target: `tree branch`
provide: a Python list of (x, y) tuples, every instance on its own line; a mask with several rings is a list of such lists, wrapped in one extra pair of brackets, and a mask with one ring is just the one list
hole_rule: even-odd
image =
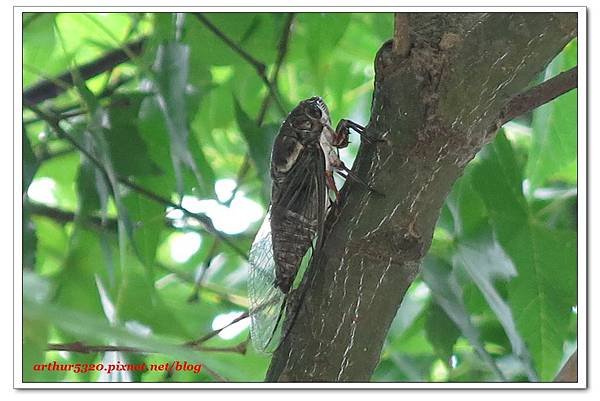
[(115, 67), (130, 60), (129, 54), (137, 55), (141, 54), (146, 37), (125, 45), (124, 48), (114, 50), (106, 54), (95, 60), (83, 65), (76, 71), (70, 70), (53, 79), (44, 80), (23, 91), (23, 102), (27, 105), (35, 105), (48, 99), (56, 97), (74, 85), (73, 74), (78, 74), (84, 80), (94, 77)]
[(511, 99), (500, 113), (499, 122), (499, 127), (519, 116), (533, 110), (538, 107), (553, 100), (558, 97), (576, 88), (578, 84), (578, 68), (575, 67), (541, 83), (515, 96)]

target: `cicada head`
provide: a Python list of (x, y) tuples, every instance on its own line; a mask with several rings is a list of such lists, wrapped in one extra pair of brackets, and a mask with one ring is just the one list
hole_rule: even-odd
[(289, 120), (293, 128), (297, 130), (297, 131), (305, 141), (310, 142), (318, 141), (324, 126), (330, 126), (330, 120), (329, 111), (325, 103), (321, 97), (315, 96), (308, 99), (301, 101), (295, 109), (290, 113)]

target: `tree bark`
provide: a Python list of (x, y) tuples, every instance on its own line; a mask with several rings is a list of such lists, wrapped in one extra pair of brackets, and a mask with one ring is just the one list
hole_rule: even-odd
[(408, 288), (418, 274), (420, 263), (430, 246), (434, 230), (443, 202), (467, 164), (485, 144), (492, 140), (505, 115), (505, 106), (530, 83), (576, 34), (578, 16), (573, 13), (423, 13), (407, 15), (410, 28), (410, 47), (407, 57), (394, 52), (392, 41), (383, 45), (375, 59), (375, 86), (367, 135), (385, 140), (378, 143), (361, 145), (353, 170), (386, 196), (379, 196), (352, 182), (347, 182), (341, 192), (341, 206), (328, 216), (324, 250), (313, 261), (297, 291), (299, 307), (288, 334), (274, 354), (266, 381), (329, 381), (368, 382), (377, 364), (387, 332)]

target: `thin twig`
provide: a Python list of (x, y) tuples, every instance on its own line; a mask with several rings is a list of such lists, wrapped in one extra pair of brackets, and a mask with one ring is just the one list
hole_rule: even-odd
[(249, 312), (246, 311), (236, 318), (234, 319), (226, 325), (220, 328), (221, 329), (214, 330), (210, 332), (195, 340), (189, 341), (183, 345), (194, 347), (207, 341), (217, 335), (225, 329), (236, 323), (249, 317)]
[[(283, 30), (278, 45), (278, 52), (271, 78), (269, 80), (274, 87), (276, 88), (280, 70), (282, 66), (289, 47), (289, 43), (291, 35), (291, 31), (294, 18), (294, 13), (289, 13), (284, 24)], [(269, 91), (263, 100), (257, 119), (257, 125), (260, 126), (264, 123), (264, 118), (270, 102), (272, 93)], [(285, 116), (286, 112), (283, 110), (281, 115)]]
[(392, 50), (394, 54), (401, 57), (405, 57), (408, 55), (410, 48), (409, 25), (408, 15), (405, 13), (395, 13), (394, 28), (394, 34), (393, 41)]
[(247, 347), (249, 338), (236, 345), (225, 347), (218, 347), (198, 346), (194, 346), (193, 348), (200, 351), (212, 352), (235, 353), (245, 355), (247, 351)]
[(249, 152), (246, 152), (242, 164), (239, 169), (236, 177), (235, 186), (227, 200), (221, 203), (229, 208), (232, 202), (240, 188), (246, 175), (249, 170), (250, 164), (250, 157)]
[(217, 255), (219, 247), (219, 240), (215, 239), (207, 255), (200, 268), (201, 270), (198, 275), (194, 282), (194, 286), (191, 294), (188, 298), (188, 303), (193, 303), (198, 301), (200, 294), (200, 290), (203, 285), (203, 281), (206, 275), (206, 273), (211, 264), (213, 259)]
[[(166, 207), (170, 207), (182, 211), (185, 216), (192, 218), (198, 221), (207, 232), (214, 235), (227, 245), (243, 258), (247, 261), (248, 255), (242, 250), (225, 234), (215, 228), (211, 218), (205, 214), (193, 212), (167, 198), (157, 194), (134, 183), (123, 177), (117, 177), (117, 181), (123, 185)], [(102, 173), (108, 181), (108, 174), (104, 166), (98, 159), (82, 146), (69, 134), (60, 126), (57, 118), (44, 112), (34, 105), (27, 105), (32, 111), (51, 126), (59, 136), (71, 143), (74, 147), (93, 163)]]
[[(144, 353), (152, 354), (157, 352), (128, 346), (116, 345), (91, 345), (81, 342), (74, 342), (70, 343), (51, 343), (47, 344), (46, 349), (48, 351), (63, 351), (87, 354), (103, 352), (121, 352)], [(200, 351), (209, 352), (224, 352), (245, 354), (247, 349), (247, 340), (245, 340), (239, 344), (227, 347), (216, 347), (194, 346), (193, 348)], [(186, 346), (190, 345), (184, 344)]]
[(282, 113), (285, 113), (285, 108), (281, 101), (276, 87), (268, 78), (266, 74), (266, 65), (252, 56), (211, 22), (201, 13), (193, 13), (194, 16), (206, 27), (230, 47), (235, 52), (253, 67), (263, 82), (264, 82)]
[(205, 17), (202, 13), (197, 12), (192, 14), (218, 37), (224, 42), (233, 50), (240, 55), (243, 59), (254, 67), (260, 75), (265, 75), (266, 68), (265, 64), (255, 58), (238, 45), (237, 43), (230, 38)]
[(553, 100), (563, 94), (577, 88), (578, 74), (578, 69), (575, 67), (541, 83), (513, 97), (502, 110), (498, 122), (499, 127), (519, 116)]
[[(35, 105), (45, 100), (56, 97), (74, 85), (73, 74), (79, 74), (83, 80), (87, 80), (130, 60), (130, 54), (137, 55), (141, 54), (146, 38), (142, 38), (124, 46), (123, 48), (114, 50), (104, 55), (99, 58), (81, 66), (76, 71), (70, 70), (53, 79), (44, 80), (27, 89), (23, 93), (23, 100), (25, 104), (31, 105)], [(61, 82), (60, 86), (57, 82)]]
[(105, 352), (123, 352), (146, 353), (153, 353), (152, 351), (148, 351), (142, 350), (138, 348), (126, 346), (98, 345), (88, 345), (84, 343), (80, 342), (75, 342), (71, 343), (51, 343), (47, 344), (46, 351), (63, 351), (88, 354), (90, 353)]
[(221, 382), (226, 382), (230, 381), (228, 380), (213, 370), (203, 365), (203, 368), (206, 373), (207, 373), (215, 379), (216, 381)]
[[(209, 283), (205, 283), (201, 286), (203, 290), (213, 293), (221, 299), (236, 307), (247, 308), (248, 304), (247, 298), (243, 296), (234, 294), (228, 289)], [(174, 275), (179, 279), (187, 283), (194, 284), (196, 280), (191, 272), (184, 271), (170, 267), (161, 263), (156, 263), (156, 266), (168, 273)]]

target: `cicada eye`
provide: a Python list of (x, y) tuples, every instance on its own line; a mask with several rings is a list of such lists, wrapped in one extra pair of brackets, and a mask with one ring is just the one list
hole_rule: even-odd
[(320, 119), (322, 115), (322, 113), (319, 107), (315, 104), (310, 104), (307, 108), (307, 114), (312, 118), (316, 119)]

